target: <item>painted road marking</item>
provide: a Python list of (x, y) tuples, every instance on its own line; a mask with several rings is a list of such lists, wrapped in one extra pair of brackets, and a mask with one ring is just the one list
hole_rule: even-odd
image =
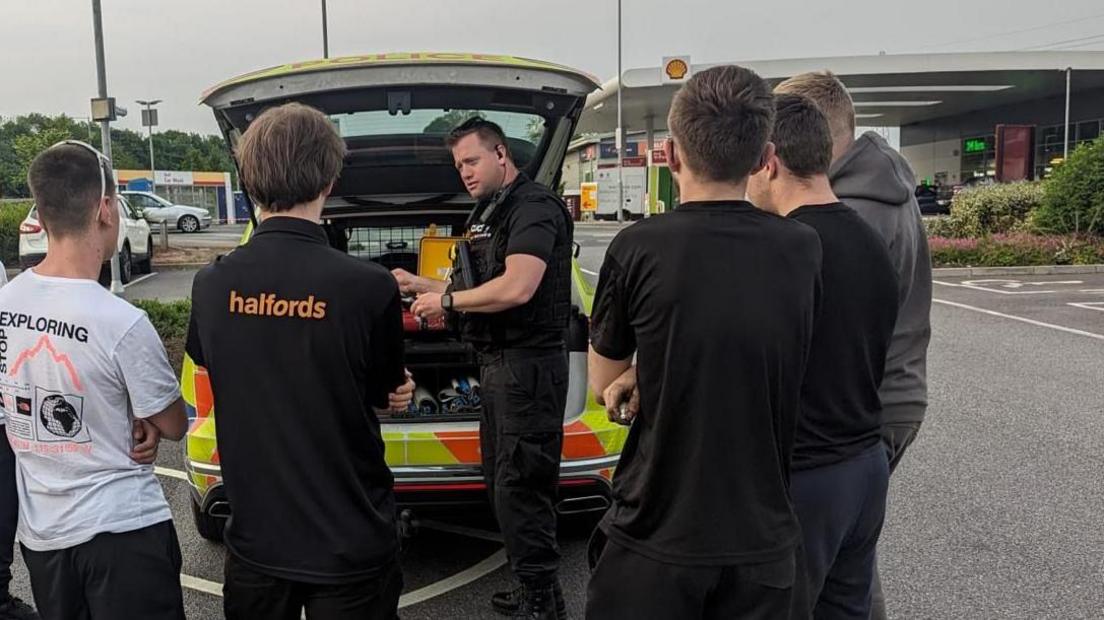
[(132, 280), (127, 284), (123, 285), (124, 289), (139, 283), (155, 276), (159, 274), (157, 272), (153, 272)]
[(154, 470), (155, 474), (172, 478), (183, 480), (188, 480), (188, 477), (186, 473), (182, 471), (158, 466), (154, 466)]
[(1104, 335), (1043, 322), (968, 305), (941, 299), (933, 299), (932, 302), (1002, 318), (1018, 321), (1033, 325), (1104, 341)]
[(934, 280), (933, 283), (946, 286), (976, 290), (1005, 295), (1026, 295), (1051, 294), (1067, 291), (1056, 290), (1025, 289), (1025, 287), (1046, 287), (1085, 284), (1079, 280), (1034, 282), (1011, 279), (981, 279), (979, 280), (969, 280), (958, 283)]
[(1084, 309), (1104, 312), (1104, 302), (1084, 302), (1074, 303), (1072, 302), (1067, 304), (1067, 305)]
[[(496, 571), (506, 565), (507, 561), (505, 549), (499, 549), (495, 553), (467, 569), (441, 580), (405, 594), (400, 597), (398, 605), (400, 609), (427, 601), (469, 584)], [(189, 589), (220, 597), (223, 597), (223, 584), (180, 573), (180, 581), (182, 586)]]
[(473, 582), (505, 566), (507, 561), (505, 549), (500, 549), (493, 554), (477, 564), (459, 573), (401, 596), (398, 605), (400, 609), (426, 601)]
[[(464, 570), (401, 596), (398, 605), (400, 609), (427, 601), (473, 582), (496, 571), (507, 564), (505, 549), (500, 549), (478, 563)], [(420, 524), (427, 528), (489, 541), (501, 544), (503, 539), (499, 533), (434, 521), (424, 521)], [(183, 587), (219, 597), (223, 596), (223, 584), (181, 573), (180, 582)], [(177, 470), (155, 466), (155, 473), (172, 478), (186, 479), (186, 473)]]
[(181, 573), (180, 578), (181, 585), (186, 588), (221, 597), (223, 584), (195, 577)]

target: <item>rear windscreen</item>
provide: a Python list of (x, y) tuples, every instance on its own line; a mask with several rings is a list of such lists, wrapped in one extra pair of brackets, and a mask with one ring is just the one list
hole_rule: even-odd
[[(393, 154), (404, 151), (410, 156), (417, 152), (432, 159), (444, 159), (451, 164), (451, 158), (444, 146), (444, 140), (451, 129), (474, 117), (479, 117), (501, 126), (518, 165), (523, 168), (530, 162), (545, 133), (544, 119), (537, 115), (515, 112), (476, 110), (413, 109), (407, 114), (393, 114), (386, 110), (373, 110), (329, 115), (351, 150), (385, 150)], [(424, 161), (420, 163), (440, 163), (436, 161)]]

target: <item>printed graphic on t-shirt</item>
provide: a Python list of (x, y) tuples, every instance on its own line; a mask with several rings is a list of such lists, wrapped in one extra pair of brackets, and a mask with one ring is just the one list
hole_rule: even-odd
[[(47, 328), (31, 348), (13, 352), (12, 361), (0, 386), (0, 397), (8, 422), (8, 432), (16, 449), (40, 452), (87, 452), (91, 450), (91, 437), (85, 422), (83, 385), (76, 367), (67, 353), (56, 345), (49, 334), (54, 329), (80, 343), (87, 341), (87, 330), (43, 318), (46, 325), (66, 325), (62, 330)], [(19, 373), (27, 364), (55, 366), (55, 372), (40, 375), (59, 377), (60, 385), (28, 385), (18, 381)], [(0, 333), (0, 339), (6, 343), (6, 338)], [(77, 337), (77, 329), (82, 336)]]
[(32, 398), (23, 395), (28, 393), (24, 386), (9, 382), (5, 376), (0, 382), (0, 401), (4, 412), (7, 431), (15, 438), (34, 439), (32, 418), (33, 402)]
[(34, 347), (26, 351), (19, 353), (9, 374), (13, 377), (17, 375), (23, 364), (34, 359), (41, 354), (46, 353), (52, 361), (62, 367), (76, 390), (83, 391), (78, 374), (69, 356), (63, 353), (59, 353), (48, 336), (42, 335)]
[(86, 427), (83, 422), (83, 398), (77, 395), (60, 393), (36, 387), (37, 423), (40, 425), (37, 434), (39, 442), (60, 442), (87, 443), (91, 441)]

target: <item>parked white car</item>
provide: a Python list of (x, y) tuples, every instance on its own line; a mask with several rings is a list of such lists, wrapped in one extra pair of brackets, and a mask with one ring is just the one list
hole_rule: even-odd
[[(118, 202), (121, 221), (118, 247), (120, 262), (120, 279), (124, 284), (129, 282), (135, 274), (150, 273), (154, 247), (149, 223), (136, 212), (124, 196), (118, 196)], [(21, 269), (26, 269), (38, 264), (45, 258), (48, 246), (46, 233), (37, 217), (37, 209), (33, 206), (19, 227), (19, 261)], [(106, 262), (105, 269), (109, 269)]]
[(121, 195), (125, 196), (144, 218), (152, 224), (159, 224), (166, 220), (169, 225), (187, 233), (197, 232), (210, 226), (213, 219), (207, 210), (199, 207), (175, 204), (151, 192), (137, 191), (122, 191)]

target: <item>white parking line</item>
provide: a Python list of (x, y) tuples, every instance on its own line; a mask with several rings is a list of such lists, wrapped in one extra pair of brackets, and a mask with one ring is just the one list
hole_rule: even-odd
[(477, 564), (459, 573), (401, 596), (398, 605), (400, 609), (426, 601), (473, 582), (501, 568), (507, 562), (505, 549), (501, 549)]
[(223, 584), (206, 580), (181, 573), (180, 578), (181, 585), (186, 588), (221, 597), (222, 593)]
[(155, 474), (172, 478), (183, 480), (188, 480), (188, 477), (186, 473), (182, 471), (158, 466), (154, 466), (154, 470)]
[(158, 275), (158, 272), (153, 272), (132, 280), (127, 284), (123, 285), (124, 289), (148, 279)]
[(1084, 309), (1104, 312), (1104, 302), (1085, 302), (1075, 303), (1071, 302), (1067, 304), (1067, 305)]
[(932, 302), (968, 310), (975, 312), (1022, 322), (1033, 325), (1100, 340), (1104, 340), (1104, 335), (1043, 322), (968, 305), (941, 299), (933, 299)]
[[(476, 564), (462, 571), (401, 596), (398, 605), (400, 609), (421, 603), (469, 584), (499, 569), (507, 563), (505, 549), (499, 549), (495, 553)], [(500, 534), (472, 528), (433, 521), (423, 521), (422, 527), (494, 542), (501, 543), (502, 539)], [(180, 582), (183, 587), (219, 597), (223, 597), (223, 584), (181, 573)], [(186, 474), (178, 470), (155, 466), (155, 474), (178, 479), (187, 480)]]
[[(970, 280), (957, 283), (933, 280), (934, 284), (945, 286), (975, 290), (1004, 295), (1034, 295), (1072, 292), (1068, 290), (1054, 290), (1024, 289), (1024, 287), (1036, 287), (1060, 285), (1071, 285), (1084, 284), (1081, 280), (1028, 282), (1012, 279), (983, 279), (981, 280)], [(1002, 288), (992, 288), (988, 285), (1000, 286)]]

